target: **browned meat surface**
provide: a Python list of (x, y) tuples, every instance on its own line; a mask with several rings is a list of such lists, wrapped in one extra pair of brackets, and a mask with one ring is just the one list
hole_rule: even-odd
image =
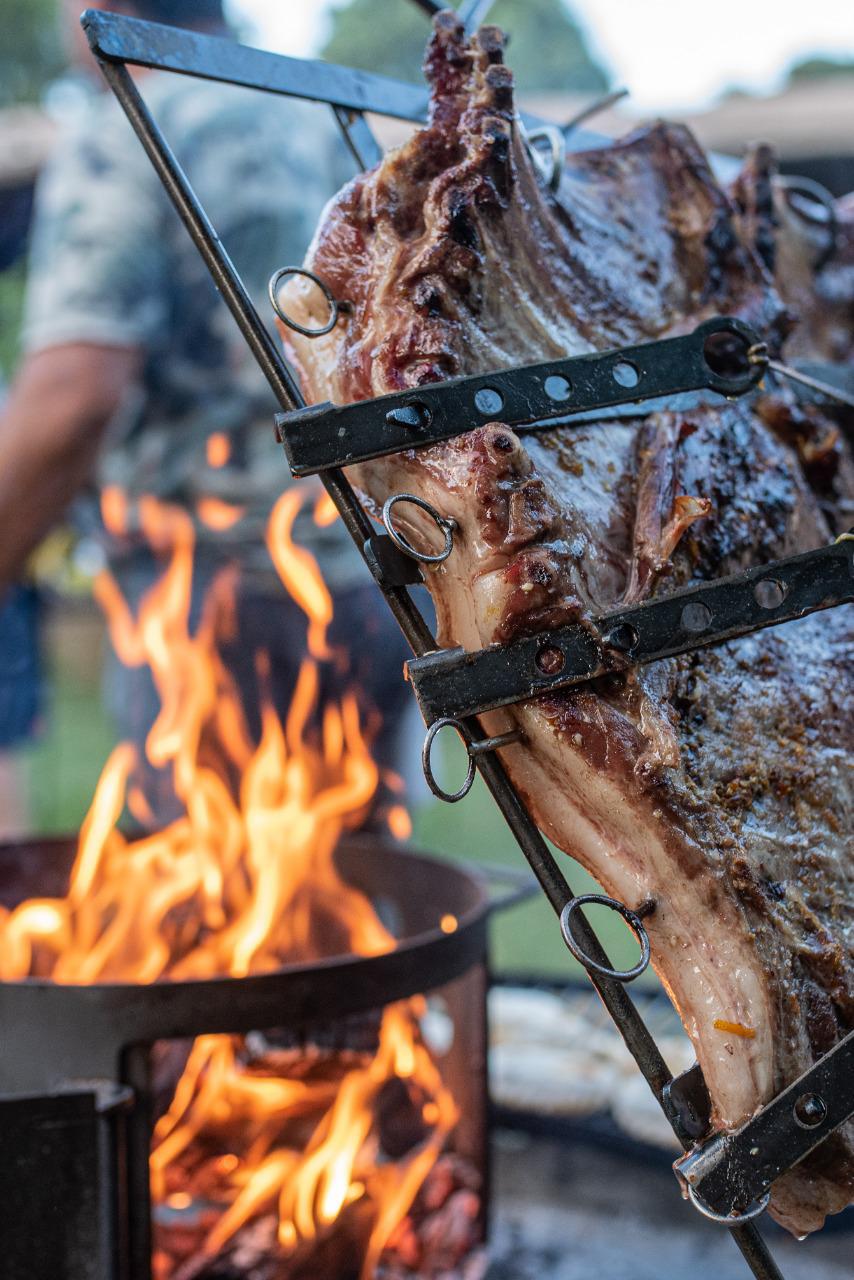
[[(502, 752), (509, 772), (542, 829), (630, 907), (655, 902), (648, 924), (655, 963), (696, 1047), (722, 1127), (736, 1126), (852, 1026), (854, 921), (850, 832), (850, 644), (842, 609), (717, 648), (487, 716), (490, 728), (522, 727), (526, 741)], [(500, 33), (487, 27), (469, 45), (452, 14), (440, 16), (425, 66), (434, 91), (430, 126), (342, 192), (327, 211), (307, 261), (352, 308), (330, 336), (292, 344), (309, 400), (350, 401), (441, 378), (679, 332), (714, 312), (738, 313), (778, 346), (790, 323), (770, 278), (693, 138), (683, 129), (658, 124), (608, 148), (571, 156), (556, 200), (540, 186), (516, 124)], [(830, 538), (825, 511), (804, 476), (796, 443), (745, 404), (629, 421), (562, 426), (524, 438), (496, 422), (442, 445), (368, 463), (353, 477), (374, 507), (401, 489), (421, 495), (459, 523), (451, 559), (428, 575), (444, 642), (472, 649), (681, 584), (819, 545)], [(854, 1134), (850, 1125), (774, 1187), (773, 1213), (795, 1233), (809, 1232), (853, 1199)], [(287, 308), (317, 325), (311, 288), (293, 280)], [(415, 513), (406, 532), (417, 542), (431, 537)], [(766, 412), (783, 414), (778, 396)]]

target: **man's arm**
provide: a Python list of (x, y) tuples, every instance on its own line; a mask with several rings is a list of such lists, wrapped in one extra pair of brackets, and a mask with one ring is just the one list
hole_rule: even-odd
[(89, 477), (105, 429), (138, 373), (141, 356), (136, 348), (77, 343), (43, 349), (25, 359), (0, 416), (0, 592), (17, 577), (28, 555), (59, 518)]

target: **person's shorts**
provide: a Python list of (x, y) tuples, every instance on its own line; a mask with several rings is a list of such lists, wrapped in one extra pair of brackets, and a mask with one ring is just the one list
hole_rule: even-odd
[(4, 750), (27, 743), (35, 733), (43, 704), (43, 674), (39, 631), (41, 604), (39, 593), (30, 586), (13, 586), (6, 595), (0, 608), (0, 749)]

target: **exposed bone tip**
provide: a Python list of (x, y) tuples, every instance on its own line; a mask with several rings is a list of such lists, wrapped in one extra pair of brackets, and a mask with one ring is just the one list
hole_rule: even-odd
[(433, 19), (433, 27), (436, 35), (443, 35), (462, 40), (465, 36), (465, 30), (464, 25), (456, 12), (449, 7), (438, 12)]
[(502, 64), (496, 63), (488, 67), (484, 75), (484, 79), (488, 92), (488, 99), (495, 108), (503, 110), (511, 110), (513, 106), (514, 78), (511, 70)]
[(492, 64), (500, 64), (503, 60), (506, 38), (505, 34), (500, 27), (493, 25), (484, 25), (478, 29), (475, 39), (481, 50)]

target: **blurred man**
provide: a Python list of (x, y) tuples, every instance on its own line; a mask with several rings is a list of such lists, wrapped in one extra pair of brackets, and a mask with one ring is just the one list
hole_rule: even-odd
[[(41, 599), (35, 587), (26, 581), (12, 583), (0, 597), (0, 840), (21, 836), (30, 826), (26, 780), (20, 749), (32, 741), (41, 722), (43, 687), (40, 636)], [(5, 272), (17, 266), (25, 252), (31, 219), (35, 179), (52, 144), (52, 130), (47, 118), (34, 108), (22, 107), (0, 111), (0, 285)], [(6, 396), (6, 386), (0, 373), (0, 411)], [(4, 331), (1, 336), (6, 341), (12, 336)]]
[[(272, 438), (273, 398), (211, 284), (206, 269), (112, 95), (102, 92), (58, 148), (39, 186), (33, 237), (24, 334), (24, 359), (0, 422), (0, 589), (11, 581), (27, 555), (83, 488), (128, 496), (129, 528), (106, 539), (109, 566), (133, 609), (163, 568), (134, 527), (135, 501), (147, 493), (185, 508), (197, 523), (193, 617), (197, 619), (205, 590), (225, 561), (241, 566), (236, 635), (226, 658), (241, 686), (251, 723), (258, 703), (253, 653), (264, 648), (271, 654), (271, 685), (281, 708), (287, 704), (304, 644), (305, 619), (275, 580), (262, 537), (272, 503), (289, 481), (287, 467)], [(329, 109), (183, 77), (135, 71), (147, 101), (257, 301), (276, 267), (300, 262), (324, 203), (351, 171)], [(391, 727), (399, 716), (404, 649), (339, 521), (320, 529), (307, 503), (294, 534), (317, 558), (337, 605), (330, 639), (349, 648), (356, 675)], [(108, 699), (121, 736), (142, 744), (159, 706), (147, 671), (125, 671), (114, 658), (108, 673)], [(91, 6), (227, 35), (220, 0), (128, 0)], [(80, 65), (97, 72), (78, 25), (79, 0), (65, 0), (73, 53)], [(153, 785), (150, 800), (160, 821), (166, 814)], [(393, 751), (387, 734), (379, 753), (387, 758)]]

